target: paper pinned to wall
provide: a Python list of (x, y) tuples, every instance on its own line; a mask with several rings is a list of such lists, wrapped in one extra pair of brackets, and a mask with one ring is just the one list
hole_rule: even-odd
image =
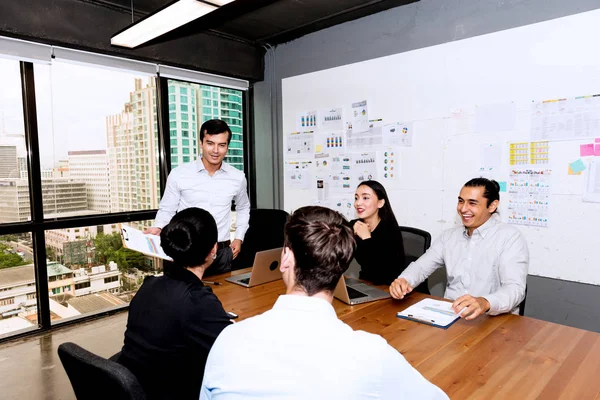
[(413, 122), (395, 122), (395, 123), (383, 125), (382, 129), (383, 143), (385, 145), (392, 145), (409, 147), (412, 146), (413, 130)]
[(508, 204), (508, 223), (514, 224), (534, 226), (547, 227), (549, 223), (550, 200), (550, 182), (551, 170), (543, 169), (512, 169), (510, 173), (510, 178), (508, 190), (509, 197)]
[(480, 145), (480, 163), (479, 172), (483, 174), (489, 174), (497, 172), (500, 169), (502, 160), (502, 146), (498, 143), (485, 143)]
[(365, 181), (374, 180), (378, 180), (377, 156), (377, 152), (373, 151), (369, 152), (358, 153), (354, 155), (353, 160), (354, 164), (353, 168), (354, 180), (354, 187), (356, 187), (360, 182)]
[(293, 132), (288, 134), (286, 139), (286, 156), (304, 156), (313, 154), (315, 150), (314, 143), (314, 136), (313, 132)]
[(285, 170), (285, 183), (287, 187), (293, 188), (308, 189), (310, 186), (311, 179), (310, 178), (310, 166), (312, 165), (312, 161), (287, 161), (284, 166)]
[(334, 197), (318, 203), (318, 204), (329, 208), (340, 213), (349, 221), (356, 218), (356, 214), (354, 206), (354, 202), (353, 198), (348, 196), (342, 197)]
[(389, 147), (381, 151), (381, 157), (379, 157), (380, 162), (379, 167), (379, 179), (385, 186), (385, 182), (389, 182), (396, 181), (399, 179), (401, 171), (400, 168), (400, 157), (398, 149), (393, 147)]
[(324, 130), (342, 130), (344, 126), (343, 115), (343, 108), (329, 108), (327, 109), (320, 110), (319, 115), (319, 129)]
[(343, 132), (320, 132), (315, 135), (315, 153), (322, 153), (343, 152), (345, 148), (345, 141)]
[(373, 147), (382, 145), (383, 141), (383, 121), (380, 119), (369, 121), (368, 129), (359, 133), (353, 129), (348, 129), (346, 132), (346, 140), (349, 148), (360, 149), (367, 147)]
[(367, 101), (363, 99), (363, 101), (352, 103), (350, 123), (349, 129), (351, 129), (355, 133), (363, 132), (369, 130), (369, 119)]
[(450, 118), (452, 125), (451, 129), (452, 135), (462, 135), (471, 133), (473, 130), (473, 118), (468, 112), (466, 108), (455, 108), (450, 111)]
[(598, 132), (600, 128), (600, 97), (593, 95), (587, 96), (580, 96), (573, 98), (568, 98), (541, 101), (534, 104), (532, 109), (531, 136), (533, 140), (567, 140), (582, 139), (588, 137), (594, 137)]
[(589, 202), (600, 203), (600, 169), (596, 160), (591, 160), (590, 163), (585, 180), (586, 181), (584, 190), (583, 199), (584, 202)]
[(510, 131), (515, 130), (516, 124), (516, 105), (513, 101), (509, 103), (477, 105), (475, 109), (475, 133), (484, 133)]
[(317, 129), (317, 110), (307, 111), (299, 112), (296, 117), (296, 129), (298, 132), (311, 131)]

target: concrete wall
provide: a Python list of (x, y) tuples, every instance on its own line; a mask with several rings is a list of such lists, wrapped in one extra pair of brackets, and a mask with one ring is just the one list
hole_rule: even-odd
[[(282, 193), (281, 110), (281, 79), (288, 77), (357, 62), (530, 24), (592, 10), (600, 7), (598, 0), (422, 0), (416, 3), (400, 7), (314, 33), (278, 47), (273, 51), (268, 51), (265, 60), (265, 80), (256, 84), (254, 93), (256, 166), (258, 207), (282, 207), (283, 199)], [(600, 287), (536, 277), (529, 277), (526, 315), (542, 319), (600, 332), (600, 310), (593, 304), (600, 304)]]

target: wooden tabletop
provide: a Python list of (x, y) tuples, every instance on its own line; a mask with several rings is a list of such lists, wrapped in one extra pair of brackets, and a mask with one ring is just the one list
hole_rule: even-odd
[[(429, 380), (446, 392), (451, 399), (600, 399), (600, 334), (534, 319), (510, 314), (492, 317), (483, 316), (473, 321), (459, 320), (446, 330), (411, 321), (397, 318), (396, 313), (426, 297), (419, 293), (413, 293), (402, 301), (390, 299), (352, 306), (347, 305), (335, 299), (333, 305), (339, 318), (356, 330), (362, 330), (381, 335)], [(247, 288), (224, 281), (227, 274), (209, 278), (223, 284), (212, 288), (226, 310), (239, 314), (239, 321), (271, 309), (278, 296), (286, 292), (282, 279), (252, 288)], [(240, 270), (232, 274), (244, 273), (250, 270)]]

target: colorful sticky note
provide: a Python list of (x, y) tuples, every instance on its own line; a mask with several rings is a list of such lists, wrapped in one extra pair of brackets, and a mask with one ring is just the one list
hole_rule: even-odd
[(575, 173), (570, 165), (569, 164), (568, 171), (568, 175), (580, 175), (583, 173), (581, 172)]
[(584, 144), (580, 145), (580, 156), (593, 156), (594, 154), (594, 144)]
[(506, 192), (507, 190), (507, 183), (505, 181), (502, 181), (498, 182), (498, 183), (500, 187), (500, 192)]
[(580, 159), (577, 160), (569, 164), (569, 168), (573, 171), (574, 174), (577, 174), (585, 170), (587, 168), (586, 167), (582, 160)]
[(595, 141), (595, 143), (600, 143), (600, 138), (596, 138)]
[(323, 151), (323, 145), (319, 144), (317, 146), (316, 144), (315, 152), (318, 153), (322, 153)]
[(600, 156), (600, 144), (595, 144), (595, 150), (594, 155), (596, 156)]

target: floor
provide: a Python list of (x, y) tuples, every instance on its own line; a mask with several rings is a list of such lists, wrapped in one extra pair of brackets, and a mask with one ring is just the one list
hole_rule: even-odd
[(35, 399), (58, 400), (74, 400), (75, 396), (57, 353), (58, 346), (64, 342), (74, 342), (92, 352), (104, 357), (109, 357), (119, 351), (122, 346), (127, 317), (127, 312), (122, 312), (115, 315), (57, 329), (53, 332), (0, 344), (0, 398), (8, 400), (17, 399), (22, 400)]

